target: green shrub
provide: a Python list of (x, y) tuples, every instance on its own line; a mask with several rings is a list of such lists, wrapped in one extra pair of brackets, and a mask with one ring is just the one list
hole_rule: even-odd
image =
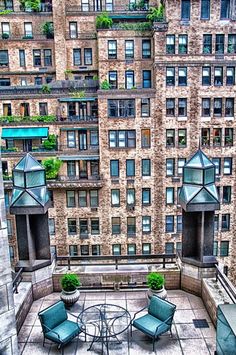
[(23, 9), (28, 10), (36, 11), (40, 11), (41, 1), (42, 0), (20, 0), (20, 3)]
[(162, 288), (164, 284), (165, 280), (163, 275), (155, 272), (152, 272), (147, 275), (147, 284), (150, 289), (154, 290), (158, 290), (162, 289)]
[(75, 98), (85, 98), (85, 91), (74, 91), (73, 93), (72, 91), (72, 96)]
[(52, 150), (56, 148), (57, 142), (57, 138), (55, 134), (50, 134), (47, 139), (43, 142), (43, 147), (48, 150)]
[(4, 15), (2, 16), (7, 15), (13, 13), (13, 10), (1, 10), (0, 13), (0, 15)]
[(149, 10), (149, 14), (147, 15), (147, 19), (152, 22), (159, 22), (163, 21), (164, 17), (164, 7), (161, 3), (159, 6), (160, 7), (151, 7)]
[(79, 278), (76, 274), (67, 274), (63, 275), (60, 281), (62, 289), (67, 292), (73, 291), (77, 289), (81, 284)]
[(152, 26), (150, 22), (138, 22), (136, 23), (120, 23), (119, 26), (120, 29), (126, 30), (141, 31), (141, 32), (144, 31), (151, 30)]
[(41, 29), (43, 34), (48, 38), (54, 38), (54, 29), (53, 22), (46, 22), (42, 25)]
[(96, 28), (99, 29), (107, 29), (112, 27), (113, 21), (108, 15), (106, 12), (105, 12), (100, 15), (96, 17)]
[(111, 86), (106, 78), (101, 84), (100, 87), (102, 90), (108, 90), (112, 87)]
[(48, 84), (44, 84), (43, 86), (42, 84), (42, 90), (41, 88), (42, 93), (46, 94), (50, 94), (51, 93), (51, 89)]
[(45, 168), (46, 176), (47, 179), (56, 179), (58, 175), (60, 168), (62, 165), (62, 161), (56, 158), (49, 158), (42, 161), (42, 163), (43, 167)]
[(2, 39), (8, 39), (9, 37), (9, 33), (3, 33), (2, 35)]

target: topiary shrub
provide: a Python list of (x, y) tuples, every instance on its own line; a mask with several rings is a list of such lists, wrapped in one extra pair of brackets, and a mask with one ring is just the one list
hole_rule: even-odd
[(43, 167), (45, 168), (46, 176), (47, 179), (56, 179), (58, 175), (60, 168), (62, 165), (62, 161), (56, 158), (49, 158), (42, 161), (42, 163)]
[(100, 87), (102, 90), (108, 90), (112, 87), (111, 86), (106, 78), (101, 84)]
[(108, 15), (106, 12), (105, 12), (100, 15), (96, 17), (96, 28), (99, 29), (107, 29), (112, 27), (113, 21)]
[(75, 291), (81, 284), (79, 278), (76, 274), (64, 274), (60, 280), (61, 286), (64, 291), (68, 292)]
[(57, 138), (55, 134), (50, 134), (47, 139), (43, 142), (43, 147), (47, 150), (52, 150), (56, 148), (57, 142)]
[(160, 290), (164, 286), (165, 280), (163, 275), (155, 272), (151, 272), (151, 273), (147, 275), (147, 284), (150, 289), (155, 290)]
[(42, 32), (46, 37), (48, 39), (53, 39), (54, 37), (54, 29), (53, 22), (45, 22), (42, 26), (41, 28)]

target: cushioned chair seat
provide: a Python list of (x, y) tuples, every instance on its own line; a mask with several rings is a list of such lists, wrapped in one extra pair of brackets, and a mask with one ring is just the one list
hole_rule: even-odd
[(170, 326), (169, 326), (153, 316), (149, 314), (147, 314), (133, 321), (133, 326), (140, 330), (141, 331), (151, 336), (152, 338), (153, 336), (154, 338), (157, 327), (159, 326), (157, 336), (169, 330)]
[[(50, 331), (45, 334), (45, 337), (53, 341), (61, 344), (62, 343), (66, 343), (71, 339), (72, 339), (81, 332), (80, 326), (76, 323), (72, 321), (66, 320), (65, 321), (53, 329), (53, 331)], [(57, 336), (58, 334), (59, 338)]]

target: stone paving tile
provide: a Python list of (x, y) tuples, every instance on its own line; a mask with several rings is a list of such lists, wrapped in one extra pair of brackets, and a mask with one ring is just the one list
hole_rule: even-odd
[(207, 311), (204, 309), (196, 309), (198, 310), (193, 310), (196, 319), (205, 319), (209, 322), (211, 322), (211, 320), (209, 316)]
[(35, 326), (33, 327), (28, 339), (28, 343), (41, 343), (43, 342), (43, 338), (42, 327), (40, 326)]
[(211, 355), (215, 355), (216, 345), (216, 341), (215, 337), (213, 338), (205, 338), (205, 342), (206, 342), (208, 348)]
[(37, 315), (37, 313), (28, 313), (28, 314), (24, 322), (24, 325), (28, 326), (30, 325), (34, 325)]
[(193, 321), (196, 317), (192, 310), (176, 310), (174, 317), (175, 324), (176, 323), (192, 323)]
[(127, 300), (127, 309), (130, 311), (136, 312), (145, 307), (149, 304), (148, 303), (147, 299), (145, 299), (141, 298), (143, 299), (131, 300)]
[(21, 328), (21, 329), (18, 335), (18, 342), (21, 343), (25, 343), (27, 340), (32, 329), (32, 326), (23, 325)]
[(27, 343), (19, 343), (18, 341), (18, 345), (19, 355), (21, 355), (23, 351), (26, 344)]
[(101, 302), (101, 300), (105, 301), (106, 295), (106, 293), (104, 292), (94, 292), (92, 293), (87, 293), (86, 296), (86, 303), (89, 300), (95, 300), (99, 299)]
[(176, 324), (177, 333), (180, 340), (181, 339), (198, 338), (203, 338), (203, 336), (200, 329), (196, 328), (195, 328), (193, 324)]
[(177, 306), (177, 310), (184, 309), (191, 309), (191, 307), (188, 297), (173, 297), (166, 299)]
[(50, 301), (53, 300), (55, 302), (60, 300), (60, 292), (55, 292), (51, 294), (46, 296), (45, 296), (44, 300), (46, 301)]
[(22, 355), (40, 355), (45, 354), (45, 355), (49, 353), (49, 348), (45, 347), (43, 347), (43, 344), (37, 343), (27, 343), (23, 351)]
[(214, 327), (212, 323), (210, 322), (208, 322), (209, 328), (201, 328), (201, 331), (204, 338), (215, 338), (216, 334), (215, 328)]
[(196, 355), (197, 352), (197, 355), (209, 355), (210, 353), (207, 346), (205, 341), (203, 340), (205, 339), (186, 339), (184, 340), (180, 340), (180, 342), (183, 352), (184, 355)]
[(106, 292), (106, 302), (109, 303), (109, 300), (119, 299), (118, 300), (126, 299), (126, 293), (124, 292)]
[(143, 298), (146, 298), (146, 292), (144, 291), (140, 292), (136, 291), (132, 291), (130, 292), (126, 292), (126, 298), (127, 300), (131, 299), (131, 300)]
[(84, 304), (84, 308), (86, 308), (96, 305), (100, 304), (104, 304), (105, 302), (105, 300), (102, 300), (98, 299), (96, 300), (91, 300), (87, 301), (85, 300)]
[(188, 298), (192, 308), (195, 309), (204, 309), (205, 307), (203, 302), (200, 297), (198, 297), (194, 295), (189, 295)]

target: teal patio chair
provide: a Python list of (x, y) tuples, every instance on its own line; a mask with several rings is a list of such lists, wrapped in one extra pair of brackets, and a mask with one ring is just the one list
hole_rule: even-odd
[[(153, 351), (155, 351), (155, 342), (159, 337), (159, 336), (168, 331), (170, 331), (172, 337), (172, 333), (171, 329), (174, 315), (176, 309), (176, 305), (173, 304), (156, 296), (152, 296), (149, 306), (142, 309), (134, 314), (134, 317), (131, 323), (131, 337), (132, 335), (132, 326), (136, 328), (144, 333), (153, 339)], [(145, 315), (136, 319), (135, 320), (136, 315), (142, 311), (148, 308), (148, 313)]]
[[(41, 324), (44, 337), (43, 347), (45, 343), (45, 339), (47, 339), (58, 344), (58, 349), (62, 349), (63, 354), (63, 346), (69, 342), (78, 335), (82, 332), (82, 325), (77, 322), (72, 321), (68, 320), (68, 315), (63, 302), (60, 301), (39, 312), (38, 314)], [(70, 313), (73, 316), (77, 319), (77, 317)]]

